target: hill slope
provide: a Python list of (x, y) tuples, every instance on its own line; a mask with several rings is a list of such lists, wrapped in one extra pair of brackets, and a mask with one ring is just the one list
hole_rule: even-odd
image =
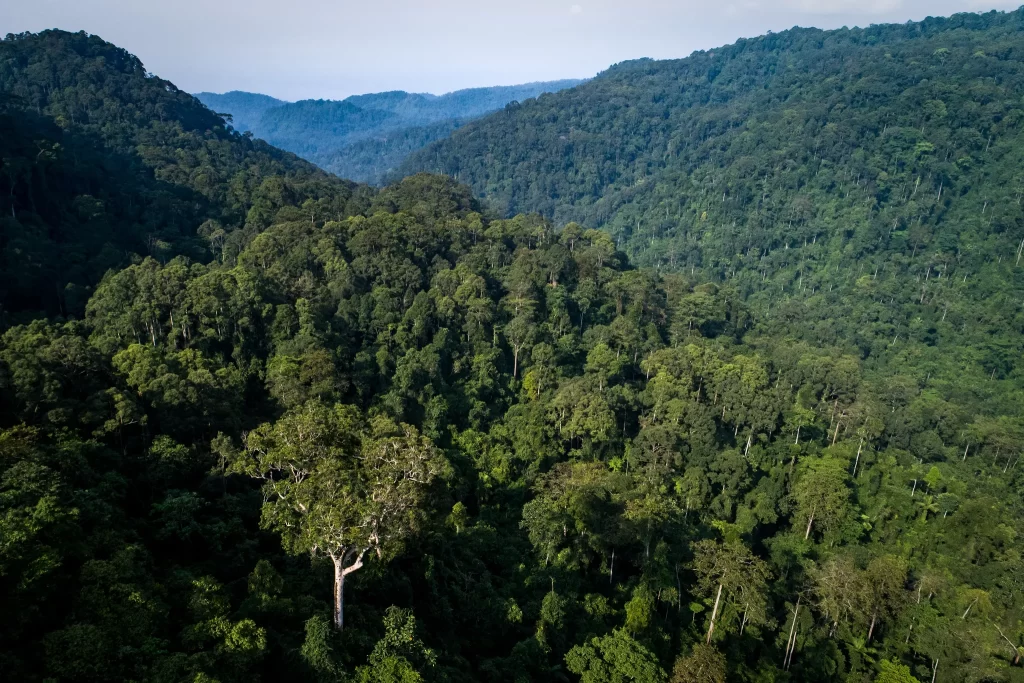
[[(737, 233), (761, 233), (759, 208), (775, 206), (774, 213), (784, 214), (799, 192), (821, 191), (856, 205), (865, 200), (878, 215), (904, 201), (906, 192), (890, 189), (922, 174), (930, 183), (916, 195), (936, 195), (944, 175), (977, 173), (978, 152), (1000, 159), (1017, 144), (1014, 135), (1020, 109), (1022, 11), (1010, 13), (967, 14), (913, 24), (827, 32), (798, 28), (672, 61), (641, 60), (618, 65), (583, 85), (479, 121), (412, 156), (404, 170), (446, 172), (471, 185), (477, 193), (505, 212), (537, 211), (563, 222), (575, 220), (611, 230), (618, 238), (654, 239), (664, 253), (668, 237), (678, 238), (677, 261), (682, 259), (683, 235), (705, 211), (693, 193), (706, 197), (713, 186), (721, 204), (708, 214), (709, 228), (737, 220)], [(800, 222), (812, 222), (823, 207), (820, 203), (805, 210)], [(654, 206), (668, 201), (672, 193), (675, 207)]]
[(286, 204), (299, 205), (310, 199), (318, 210), (347, 216), (349, 202), (357, 196), (355, 185), (332, 177), (295, 156), (234, 132), (197, 100), (165, 80), (148, 75), (139, 59), (93, 35), (55, 31), (9, 37), (0, 43), (0, 143), (0, 304), (4, 312), (28, 310), (80, 313), (86, 297), (107, 269), (129, 263), (139, 254), (165, 259), (181, 253), (203, 261), (227, 251), (233, 254)]
[(325, 169), (342, 178), (354, 178), (377, 184), (389, 181), (408, 156), (431, 143), (445, 138), (469, 121), (463, 119), (453, 118), (421, 126), (414, 126), (376, 134), (369, 138), (348, 144), (336, 152), (324, 155), (319, 164)]
[(536, 211), (562, 222), (573, 220), (606, 230), (637, 262), (730, 283), (768, 324), (815, 341), (847, 340), (865, 356), (909, 335), (931, 342), (966, 332), (985, 372), (1011, 377), (1022, 349), (1020, 301), (1024, 290), (1019, 248), (1024, 234), (1022, 203), (1024, 144), (1024, 10), (1010, 13), (968, 14), (911, 24), (826, 32), (799, 28), (672, 61), (635, 61), (615, 66), (586, 84), (477, 121), (412, 156), (404, 168), (450, 173), (503, 212)]
[(235, 92), (222, 95), (201, 92), (196, 96), (216, 112), (236, 114), (244, 129), (274, 145), (293, 152), (342, 177), (377, 183), (398, 166), (408, 153), (438, 139), (472, 119), (503, 108), (508, 104), (573, 87), (582, 80), (557, 81), (461, 90), (439, 96), (395, 91), (352, 96), (342, 101), (308, 100), (286, 104), (262, 95)]

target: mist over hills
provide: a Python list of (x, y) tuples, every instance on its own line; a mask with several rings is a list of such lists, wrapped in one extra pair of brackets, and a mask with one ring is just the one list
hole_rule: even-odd
[(263, 95), (236, 91), (222, 94), (199, 93), (195, 96), (214, 111), (232, 115), (235, 128), (299, 155), (342, 177), (363, 182), (379, 183), (397, 168), (409, 153), (448, 134), (473, 119), (503, 108), (510, 103), (518, 102), (579, 85), (580, 79), (467, 89), (438, 96), (400, 91), (355, 95), (340, 101), (310, 100), (288, 103)]
[(290, 103), (266, 95), (241, 91), (230, 91), (222, 94), (207, 92), (196, 93), (194, 96), (216, 113), (228, 114), (231, 118), (231, 125), (240, 132), (250, 131), (254, 125), (258, 124), (261, 117), (265, 111), (272, 108), (289, 104)]

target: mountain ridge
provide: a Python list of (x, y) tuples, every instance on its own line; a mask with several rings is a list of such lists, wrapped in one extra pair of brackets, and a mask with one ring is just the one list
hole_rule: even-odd
[(231, 124), (242, 133), (249, 131), (251, 127), (267, 109), (288, 104), (288, 102), (264, 94), (236, 90), (223, 93), (204, 92), (194, 93), (195, 97), (215, 112), (227, 114), (232, 117)]
[[(750, 98), (760, 87), (783, 82), (786, 66), (778, 55), (816, 49), (830, 61), (815, 65), (809, 61), (803, 65), (821, 70), (827, 65), (829, 77), (843, 63), (836, 44), (844, 41), (852, 48), (862, 43), (869, 50), (871, 41), (889, 41), (894, 45), (958, 31), (984, 28), (989, 21), (999, 25), (1020, 24), (1021, 10), (1010, 12), (968, 13), (899, 25), (875, 25), (862, 29), (828, 30), (801, 28), (740, 40), (731, 45), (696, 52), (685, 58), (664, 60), (640, 59), (617, 63), (579, 87), (559, 93), (547, 103), (548, 114), (558, 112), (551, 121), (530, 121), (530, 125), (539, 124), (546, 145), (555, 140), (565, 143), (558, 149), (545, 149), (528, 163), (561, 163), (546, 157), (558, 154), (571, 155), (569, 163), (586, 154), (589, 162), (604, 153), (616, 153), (616, 160), (630, 165), (657, 146), (659, 153), (671, 152), (668, 144), (674, 128), (699, 125), (700, 107), (719, 106), (734, 99)], [(507, 139), (481, 140), (471, 151), (474, 158), (508, 160), (507, 167), (497, 164), (485, 171), (474, 170), (472, 161), (459, 159), (459, 143), (473, 137), (509, 134), (499, 129), (525, 124), (524, 119), (543, 107), (535, 103), (507, 117), (490, 117), (476, 122), (454, 135), (411, 156), (399, 173), (427, 170), (448, 173), (469, 183), (477, 194), (489, 197), (501, 211), (537, 210), (560, 221), (576, 220), (598, 227), (605, 224), (607, 214), (573, 210), (569, 207), (579, 198), (595, 209), (598, 198), (608, 205), (648, 174), (641, 166), (620, 168), (608, 161), (611, 171), (603, 176), (598, 169), (585, 169), (581, 188), (570, 193), (543, 193), (535, 200), (524, 198), (529, 188), (515, 186), (514, 172), (525, 151), (509, 156), (510, 149), (495, 149), (500, 144), (507, 144)], [(640, 143), (645, 149), (625, 149), (642, 138), (619, 134), (603, 138), (586, 137), (607, 132), (594, 129), (596, 105), (585, 98), (602, 98), (611, 104), (599, 113), (607, 118), (632, 109), (632, 118), (643, 117), (654, 138)], [(731, 65), (737, 71), (756, 58), (771, 60), (761, 73), (740, 73), (725, 86), (720, 74)], [(679, 96), (679, 80), (685, 78), (692, 94)], [(578, 123), (577, 140), (571, 139), (569, 129)], [(665, 160), (650, 160), (655, 171)], [(682, 137), (673, 142), (677, 151), (684, 142)], [(773, 96), (785, 97), (782, 84)], [(693, 122), (683, 118), (688, 112), (695, 112)], [(565, 129), (554, 134), (550, 129), (556, 124)], [(761, 105), (778, 106), (768, 99)], [(746, 115), (757, 111), (748, 106)]]
[[(408, 152), (413, 150), (412, 141), (425, 144), (473, 119), (504, 107), (509, 103), (578, 85), (580, 79), (463, 89), (439, 95), (393, 91), (353, 95), (341, 100), (309, 99), (286, 103), (263, 95), (236, 91), (224, 94), (198, 93), (196, 97), (218, 112), (233, 114), (232, 107), (242, 113), (236, 117), (239, 130), (248, 131), (274, 145), (295, 153), (342, 177), (360, 181), (379, 183), (394, 170)], [(402, 137), (406, 145), (373, 153), (375, 143), (361, 144), (365, 141), (385, 142), (388, 137)], [(350, 158), (346, 151), (349, 145), (359, 145)]]

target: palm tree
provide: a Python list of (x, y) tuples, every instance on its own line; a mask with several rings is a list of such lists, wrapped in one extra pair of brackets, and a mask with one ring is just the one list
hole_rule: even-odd
[(922, 521), (927, 521), (929, 514), (937, 514), (940, 510), (940, 506), (932, 495), (925, 495), (916, 501), (916, 505), (921, 511), (921, 517)]
[(851, 671), (864, 670), (870, 670), (876, 665), (878, 651), (870, 645), (865, 637), (855, 636), (850, 638), (847, 644), (851, 662)]

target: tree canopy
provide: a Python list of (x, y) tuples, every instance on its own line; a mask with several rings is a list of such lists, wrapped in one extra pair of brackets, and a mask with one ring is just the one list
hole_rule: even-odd
[[(0, 672), (22, 681), (617, 681), (1021, 681), (1024, 634), (1022, 531), (1021, 270), (1013, 177), (1019, 12), (825, 34), (803, 30), (755, 40), (685, 62), (729, 66), (685, 94), (706, 98), (707, 125), (693, 140), (732, 140), (718, 170), (753, 184), (762, 163), (788, 173), (790, 198), (831, 178), (829, 221), (811, 188), (803, 219), (779, 221), (771, 268), (750, 222), (736, 229), (753, 247), (716, 269), (685, 260), (661, 267), (608, 221), (562, 224), (538, 214), (495, 217), (451, 177), (419, 173), (381, 190), (351, 185), (237, 133), (187, 95), (146, 72), (136, 58), (92, 36), (56, 32), (9, 37), (0, 44), (0, 83), (19, 100), (5, 100), (3, 148), (3, 258), (26, 272), (5, 269), (0, 359)], [(872, 99), (870, 64), (891, 62), (890, 72), (930, 91), (950, 78), (944, 120), (962, 115), (951, 103), (988, 115), (943, 128), (968, 147), (923, 146), (890, 195), (932, 212), (904, 223), (858, 201), (879, 188), (843, 149), (850, 129), (838, 126), (810, 176), (768, 150), (788, 139), (765, 128), (762, 139), (714, 109), (719, 79), (753, 107), (792, 79), (794, 114), (766, 106), (758, 114), (796, 127), (823, 68), (843, 75), (826, 87), (861, 104), (841, 111), (867, 116), (892, 107), (892, 127), (908, 138), (944, 110)], [(646, 88), (665, 65), (645, 62), (618, 67), (570, 96), (622, 74)], [(719, 184), (697, 216), (712, 241), (728, 233), (714, 208)], [(772, 175), (746, 207), (768, 215)], [(174, 227), (154, 232), (131, 218), (143, 209)], [(88, 228), (102, 205), (110, 231)], [(67, 145), (47, 172), (49, 142)], [(988, 190), (992, 205), (962, 208)], [(452, 144), (498, 118), (456, 132)], [(783, 47), (804, 40), (804, 57)], [(769, 69), (755, 80), (742, 66)]]

